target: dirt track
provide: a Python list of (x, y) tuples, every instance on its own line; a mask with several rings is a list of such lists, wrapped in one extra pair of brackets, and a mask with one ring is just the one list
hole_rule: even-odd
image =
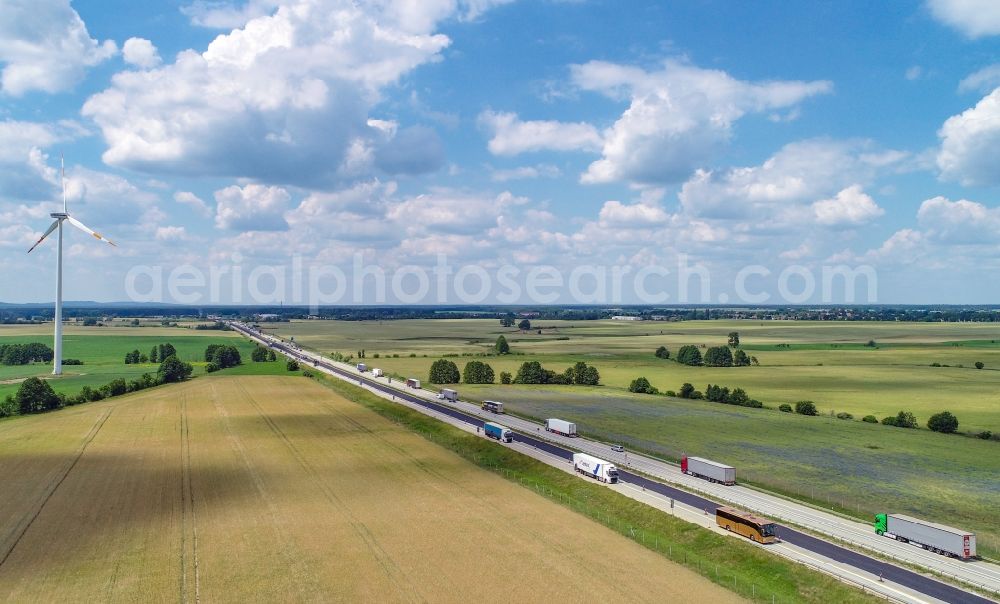
[(341, 601), (736, 601), (736, 596), (595, 523), (489, 473), (302, 378), (252, 377), (212, 377), (108, 402), (95, 403), (51, 414), (0, 422), (0, 599), (11, 601)]

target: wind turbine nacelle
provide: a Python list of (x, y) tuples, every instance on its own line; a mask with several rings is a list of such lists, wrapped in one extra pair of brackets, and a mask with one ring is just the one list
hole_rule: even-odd
[(68, 213), (64, 212), (54, 212), (50, 214), (50, 218), (51, 217), (55, 219), (64, 219), (68, 218)]

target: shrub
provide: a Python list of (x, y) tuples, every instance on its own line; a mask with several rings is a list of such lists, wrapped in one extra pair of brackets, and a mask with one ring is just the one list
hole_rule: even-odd
[(666, 359), (670, 359), (670, 353), (668, 349), (664, 346), (659, 346), (654, 353), (657, 358)]
[(795, 403), (795, 413), (810, 416), (816, 416), (818, 412), (815, 404), (811, 401), (799, 401)]
[(510, 353), (510, 347), (506, 339), (503, 335), (500, 335), (495, 342), (494, 349), (496, 353), (501, 355)]
[[(242, 364), (241, 356), (239, 351), (234, 345), (224, 345), (214, 344), (207, 347), (205, 353), (205, 360), (216, 364), (220, 369), (224, 369)], [(255, 352), (254, 354), (262, 355), (265, 359), (267, 355), (263, 348), (260, 353)]]
[(599, 373), (595, 367), (589, 366), (583, 362), (577, 362), (569, 371), (572, 377), (571, 383), (582, 385), (598, 385), (600, 378)]
[(779, 411), (787, 413), (791, 413), (794, 411), (793, 410), (790, 404), (784, 403), (779, 406)]
[(119, 396), (128, 392), (128, 386), (126, 380), (122, 378), (117, 378), (107, 384), (107, 396)]
[(694, 398), (693, 395), (695, 390), (692, 384), (688, 383), (684, 383), (681, 387), (678, 395), (682, 398)]
[(629, 386), (629, 391), (635, 393), (645, 393), (654, 394), (656, 389), (652, 387), (647, 378), (643, 377), (638, 377), (631, 382)]
[(864, 422), (869, 423), (878, 423), (878, 422), (877, 418), (873, 415), (867, 415), (862, 418), (863, 423)]
[(883, 418), (881, 424), (905, 428), (917, 428), (917, 421), (914, 415), (910, 412), (900, 410), (896, 416), (890, 416)]
[(988, 430), (978, 433), (977, 438), (985, 440), (990, 440), (992, 437), (992, 432)]
[(82, 360), (76, 359), (63, 359), (61, 363), (64, 366), (75, 366), (84, 364)]
[(2, 400), (0, 400), (0, 418), (13, 416), (19, 414), (19, 408), (12, 395), (8, 395)]
[(691, 366), (697, 366), (702, 364), (702, 357), (700, 352), (696, 346), (690, 345), (684, 345), (679, 350), (676, 359), (678, 363)]
[(207, 373), (212, 373), (218, 371), (219, 371), (220, 367), (215, 363), (211, 362), (206, 364), (205, 368)]
[(38, 413), (58, 408), (61, 401), (52, 389), (51, 385), (37, 377), (30, 377), (23, 381), (14, 396), (14, 400), (17, 405), (20, 414)]
[(512, 374), (509, 372), (500, 372), (500, 380), (501, 384), (510, 384), (512, 381)]
[(957, 417), (948, 411), (944, 411), (931, 416), (927, 423), (927, 427), (932, 431), (944, 433), (953, 433), (957, 431), (959, 423)]
[[(309, 378), (313, 377), (313, 373), (311, 371), (305, 370), (307, 371), (303, 371), (302, 374), (303, 376)], [(378, 356), (376, 355), (375, 355), (376, 357)]]
[(493, 384), (495, 377), (494, 371), (491, 366), (481, 361), (470, 361), (464, 366), (462, 378), (465, 383), (470, 384)]
[(710, 347), (704, 355), (704, 365), (714, 367), (731, 367), (733, 364), (733, 357), (730, 348), (726, 346)]
[(380, 358), (380, 357), (379, 353), (373, 353), (373, 358), (376, 359)]
[(838, 419), (845, 420), (852, 420), (854, 416), (850, 413), (844, 412), (840, 412), (836, 414), (836, 418)]
[(983, 362), (979, 361), (978, 360), (975, 364), (976, 369), (983, 369), (985, 366)]
[(429, 375), (429, 383), (436, 384), (457, 384), (460, 380), (460, 375), (456, 364), (452, 361), (445, 359), (438, 359), (431, 364)]
[(741, 349), (737, 349), (733, 355), (733, 366), (750, 366), (752, 363), (751, 358)]
[[(251, 360), (254, 362), (266, 362), (268, 359), (268, 355), (269, 349), (265, 347), (261, 346), (257, 346), (251, 353)], [(209, 356), (206, 350), (206, 358), (210, 357)]]
[(672, 390), (669, 390), (665, 392), (665, 395), (669, 397), (675, 397), (677, 396), (676, 392)]
[(291, 372), (298, 371), (300, 368), (299, 363), (293, 359), (289, 359), (286, 364), (286, 370)]
[(929, 365), (932, 367), (941, 367), (941, 364), (938, 362), (934, 362)]
[(161, 363), (158, 369), (158, 382), (165, 383), (179, 382), (187, 379), (193, 371), (193, 367), (189, 364), (181, 361), (174, 355), (168, 355)]

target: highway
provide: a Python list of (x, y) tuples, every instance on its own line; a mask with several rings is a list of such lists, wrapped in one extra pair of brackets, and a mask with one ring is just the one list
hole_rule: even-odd
[[(555, 458), (569, 460), (574, 449), (612, 461), (619, 465), (623, 482), (676, 501), (694, 510), (712, 510), (723, 502), (779, 519), (863, 548), (981, 586), (1000, 594), (1000, 569), (992, 564), (980, 561), (963, 562), (928, 552), (913, 546), (875, 535), (870, 526), (778, 497), (739, 486), (724, 486), (681, 474), (677, 465), (632, 453), (615, 453), (604, 443), (584, 438), (567, 438), (546, 432), (539, 424), (504, 414), (501, 421), (515, 431), (515, 440)], [(985, 602), (989, 600), (941, 581), (875, 558), (786, 525), (780, 525), (778, 533), (785, 546), (811, 553), (824, 561), (853, 569), (852, 573), (864, 577), (880, 577), (883, 581), (925, 596), (924, 600), (907, 598), (905, 594), (884, 594), (900, 601)], [(286, 354), (330, 373), (358, 383), (434, 414), (451, 418), (467, 425), (481, 426), (484, 419), (498, 420), (498, 416), (483, 411), (475, 404), (459, 402), (446, 404), (436, 400), (434, 392), (392, 386), (385, 380), (358, 373), (352, 366), (334, 362), (268, 335), (256, 332), (241, 324), (232, 323), (233, 327), (251, 338), (274, 347)], [(666, 484), (660, 480), (680, 485), (683, 489)], [(853, 582), (857, 579), (839, 575)]]

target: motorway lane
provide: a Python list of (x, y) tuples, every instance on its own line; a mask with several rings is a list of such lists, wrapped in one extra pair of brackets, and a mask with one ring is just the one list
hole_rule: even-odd
[[(990, 600), (904, 568), (872, 558), (786, 526), (779, 525), (779, 535), (784, 541), (843, 564), (877, 575), (928, 596), (946, 602), (988, 604)], [(482, 426), (484, 419), (478, 416), (479, 409), (471, 413), (423, 398), (432, 394), (428, 392), (422, 396), (414, 392), (409, 392), (357, 373), (353, 368), (338, 367), (333, 362), (278, 341), (269, 340), (272, 346), (308, 364), (322, 367), (326, 370), (372, 388), (472, 425)], [(644, 477), (619, 467), (622, 480), (639, 486), (699, 509), (711, 510), (721, 505), (706, 498)], [(538, 435), (532, 435), (531, 426), (538, 432), (536, 424), (508, 416), (504, 420), (504, 424), (515, 430), (515, 440), (532, 446), (564, 459), (571, 459), (573, 451), (552, 443)], [(608, 458), (606, 446), (581, 438), (568, 439), (574, 447), (585, 451), (595, 445), (605, 447), (602, 457)], [(264, 337), (250, 331), (240, 329), (243, 334), (260, 339)], [(658, 460), (643, 459), (644, 465)], [(638, 461), (633, 454), (631, 462)]]

